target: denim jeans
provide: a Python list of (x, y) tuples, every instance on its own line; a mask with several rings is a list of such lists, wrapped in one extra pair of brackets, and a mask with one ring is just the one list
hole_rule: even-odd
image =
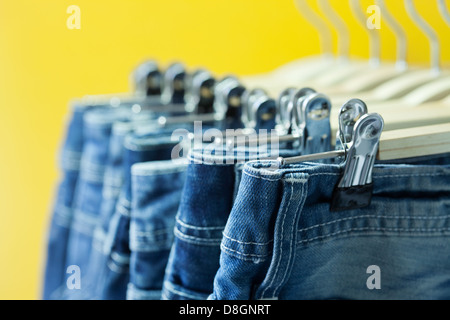
[[(188, 157), (189, 161), (186, 173), (186, 180), (182, 193), (174, 231), (175, 237), (166, 270), (162, 295), (162, 299), (171, 300), (205, 300), (212, 291), (214, 277), (219, 267), (220, 245), (223, 230), (230, 214), (239, 185), (243, 165), (247, 160), (276, 155), (269, 150), (264, 155), (245, 148), (238, 148), (230, 155), (226, 154), (219, 156), (215, 153), (211, 154), (203, 150), (193, 150)], [(279, 150), (281, 156), (299, 155), (295, 150)]]
[(184, 158), (175, 160), (157, 161), (139, 163), (132, 166), (132, 206), (130, 222), (130, 248), (131, 252), (130, 263), (130, 280), (127, 291), (127, 300), (161, 300), (161, 292), (166, 265), (173, 241), (173, 230), (175, 222), (175, 216), (177, 212), (185, 179), (185, 173), (187, 164)]
[(119, 300), (126, 299), (127, 286), (129, 282), (130, 248), (129, 240), (130, 236), (130, 221), (132, 198), (132, 188), (131, 169), (134, 164), (144, 162), (168, 160), (171, 156), (172, 149), (177, 142), (171, 140), (171, 129), (144, 134), (132, 133), (125, 138), (124, 143), (124, 181), (112, 216), (109, 223), (103, 249), (105, 256), (104, 266), (98, 270), (99, 284), (96, 298), (104, 300)]
[(246, 164), (236, 200), (225, 228), (221, 244), (220, 267), (214, 279), (214, 290), (208, 299), (283, 299), (287, 300), (306, 299), (450, 299), (450, 214), (450, 165), (447, 157), (446, 165), (376, 164), (373, 170), (373, 197), (370, 205), (364, 208), (335, 212), (329, 210), (334, 187), (340, 178), (343, 170), (341, 165), (331, 165), (307, 163), (287, 166), (276, 170), (267, 168), (274, 163), (268, 161), (250, 162)]
[(62, 178), (59, 184), (49, 228), (47, 243), (44, 281), (43, 282), (43, 299), (49, 299), (58, 298), (57, 290), (63, 285), (66, 273), (66, 262), (67, 244), (72, 217), (72, 209), (75, 189), (79, 176), (80, 164), (83, 147), (83, 119), (85, 112), (92, 108), (78, 105), (73, 105), (71, 109), (71, 116), (62, 148), (59, 161), (60, 170), (62, 171)]
[[(80, 168), (80, 173), (75, 190), (73, 205), (73, 217), (70, 227), (70, 232), (67, 247), (66, 267), (73, 265), (78, 266), (81, 273), (81, 277), (87, 279), (91, 277), (90, 258), (94, 231), (98, 223), (102, 201), (102, 195), (105, 171), (109, 154), (110, 138), (113, 124), (118, 121), (130, 120), (135, 116), (132, 112), (130, 108), (124, 107), (118, 108), (94, 108), (84, 114), (83, 121), (83, 130), (84, 142), (81, 159)], [(87, 288), (86, 284), (79, 290), (66, 290), (62, 298), (67, 299), (84, 295)], [(69, 273), (66, 277), (70, 277)]]
[(140, 120), (132, 121), (120, 121), (113, 123), (111, 135), (109, 143), (109, 151), (105, 169), (99, 214), (99, 218), (94, 229), (91, 254), (89, 260), (89, 271), (90, 277), (83, 278), (84, 286), (81, 293), (74, 297), (78, 299), (99, 299), (102, 285), (99, 281), (101, 279), (99, 270), (103, 269), (106, 263), (106, 256), (104, 253), (104, 243), (108, 230), (110, 221), (114, 213), (117, 201), (124, 183), (124, 141), (126, 136), (132, 133), (135, 129), (145, 125), (146, 120), (153, 119), (152, 114), (144, 114)]

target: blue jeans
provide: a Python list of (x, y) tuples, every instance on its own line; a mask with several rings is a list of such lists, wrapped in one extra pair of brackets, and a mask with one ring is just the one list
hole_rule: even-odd
[[(113, 123), (109, 145), (109, 151), (104, 174), (100, 208), (99, 211), (99, 217), (93, 234), (91, 254), (89, 258), (89, 273), (90, 277), (83, 278), (84, 287), (79, 294), (73, 297), (79, 299), (99, 299), (102, 285), (100, 282), (99, 271), (103, 269), (106, 263), (106, 257), (104, 253), (104, 244), (109, 226), (109, 222), (113, 216), (120, 193), (123, 186), (125, 177), (124, 166), (124, 141), (126, 136), (130, 134), (137, 128), (144, 125), (141, 121), (119, 121)], [(152, 114), (146, 114), (143, 118), (152, 119)]]
[[(94, 108), (85, 113), (83, 119), (83, 131), (84, 141), (80, 166), (80, 173), (75, 190), (73, 204), (73, 218), (71, 222), (69, 237), (67, 245), (67, 252), (65, 268), (68, 266), (75, 265), (79, 267), (81, 273), (81, 277), (87, 279), (91, 277), (90, 258), (94, 231), (99, 221), (105, 170), (109, 155), (110, 138), (113, 124), (118, 121), (127, 121), (135, 117), (130, 108), (119, 108)], [(60, 297), (67, 299), (83, 296), (86, 292), (88, 287), (87, 284), (82, 285), (81, 290), (67, 290), (63, 283), (64, 295)], [(66, 277), (70, 277), (69, 273)]]
[(80, 164), (83, 147), (83, 119), (85, 112), (91, 108), (82, 106), (74, 105), (71, 111), (71, 118), (67, 130), (65, 140), (62, 147), (59, 163), (60, 168), (62, 172), (62, 179), (59, 184), (49, 228), (49, 235), (47, 241), (47, 246), (45, 272), (43, 286), (43, 299), (49, 299), (58, 298), (57, 290), (63, 285), (66, 273), (66, 262), (67, 244), (72, 217), (72, 209), (75, 189), (79, 176)]
[(358, 209), (335, 212), (329, 210), (334, 187), (342, 175), (342, 166), (309, 163), (286, 166), (278, 170), (268, 169), (270, 161), (250, 162), (246, 164), (236, 200), (225, 228), (221, 244), (220, 267), (214, 279), (214, 290), (209, 299), (283, 299), (287, 300), (306, 299), (450, 299), (450, 293), (450, 174), (449, 157), (444, 165), (376, 164), (373, 171), (373, 196), (370, 206)]
[(144, 134), (132, 133), (125, 138), (124, 143), (124, 158), (123, 163), (124, 181), (113, 213), (109, 223), (103, 245), (104, 263), (103, 267), (99, 269), (97, 275), (99, 279), (96, 298), (106, 300), (117, 300), (126, 299), (126, 294), (130, 276), (129, 270), (130, 264), (130, 222), (132, 199), (132, 188), (131, 169), (134, 164), (145, 162), (167, 160), (171, 158), (171, 153), (173, 148), (177, 142), (171, 140), (171, 129)]
[(127, 300), (160, 300), (161, 292), (166, 265), (173, 241), (173, 230), (175, 222), (175, 216), (177, 212), (185, 179), (185, 173), (187, 165), (185, 159), (145, 162), (132, 165), (132, 206), (130, 222), (130, 248), (131, 252), (130, 263), (130, 280), (127, 291)]
[[(219, 156), (214, 153), (210, 154), (204, 150), (195, 150), (190, 153), (185, 182), (177, 215), (174, 232), (175, 236), (166, 270), (162, 295), (162, 299), (171, 300), (205, 300), (212, 291), (214, 276), (219, 268), (220, 246), (223, 230), (230, 214), (239, 185), (244, 161), (272, 155), (268, 149), (267, 154), (259, 154), (245, 148), (238, 148), (230, 155)], [(280, 150), (280, 155), (285, 156), (299, 155), (296, 151), (286, 150)]]

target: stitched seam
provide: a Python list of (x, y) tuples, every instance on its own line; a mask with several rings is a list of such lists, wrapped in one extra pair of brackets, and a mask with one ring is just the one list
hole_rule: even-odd
[(267, 242), (263, 243), (255, 242), (245, 242), (234, 239), (228, 236), (224, 233), (222, 233), (225, 238), (229, 239), (229, 240), (240, 244), (249, 245), (260, 245), (262, 246), (270, 244), (274, 240), (271, 240)]
[(445, 219), (450, 218), (450, 215), (446, 215), (441, 217), (436, 217), (416, 216), (418, 217), (412, 216), (405, 216), (401, 215), (397, 216), (375, 215), (361, 215), (359, 216), (351, 217), (338, 219), (325, 223), (314, 225), (310, 227), (299, 229), (298, 232), (305, 231), (333, 224), (344, 221), (348, 221), (363, 218), (379, 218), (394, 219), (398, 219), (429, 220), (434, 220)]
[(132, 231), (131, 231), (134, 236), (139, 236), (143, 237), (147, 236), (151, 237), (156, 235), (167, 234), (171, 233), (173, 229), (174, 228), (166, 228), (164, 229), (160, 229), (152, 231), (136, 231), (132, 229)]
[(219, 245), (222, 239), (216, 238), (218, 239), (206, 239), (190, 236), (185, 234), (181, 232), (175, 228), (174, 233), (176, 237), (183, 241), (184, 241), (196, 244), (211, 245)]
[[(233, 255), (240, 259), (250, 261), (254, 261), (254, 259), (250, 257), (253, 257), (258, 258), (264, 260), (270, 255), (270, 253), (261, 255), (262, 254), (255, 254), (243, 253), (239, 251), (232, 249), (226, 246), (222, 243), (221, 245), (221, 249), (224, 251), (228, 251), (228, 255), (229, 254)], [(241, 258), (242, 255), (245, 258)]]
[(118, 206), (117, 207), (117, 212), (122, 215), (126, 217), (130, 217), (130, 212), (131, 210), (121, 205), (120, 205)]
[[(288, 204), (285, 208), (284, 212), (283, 213), (283, 218), (281, 226), (280, 248), (280, 252), (276, 267), (274, 272), (274, 276), (273, 276), (271, 281), (267, 287), (263, 291), (261, 296), (264, 297), (265, 293), (268, 289), (268, 288), (272, 286), (275, 279), (278, 273), (278, 270), (281, 263), (283, 251), (283, 247), (284, 229), (284, 224), (287, 214), (288, 209), (290, 206), (292, 198), (293, 192), (293, 184), (291, 184), (291, 194), (289, 198)], [(280, 284), (278, 286), (274, 288), (273, 295), (274, 297), (276, 290), (278, 288)]]
[(107, 264), (108, 268), (112, 271), (118, 274), (121, 274), (128, 273), (128, 266), (124, 267), (117, 266), (116, 264), (110, 261)]
[(119, 264), (123, 264), (125, 265), (129, 263), (130, 262), (130, 258), (129, 255), (124, 255), (117, 252), (112, 252), (110, 256), (113, 261)]
[(244, 171), (243, 173), (249, 176), (256, 178), (265, 180), (270, 181), (279, 181), (280, 179), (281, 178), (275, 179), (271, 179), (260, 176), (258, 176), (248, 173), (250, 172)]
[(170, 249), (173, 243), (172, 239), (168, 239), (152, 242), (141, 242), (131, 239), (130, 242), (130, 250), (136, 253), (140, 253), (157, 252)]
[(223, 226), (217, 227), (200, 227), (188, 224), (184, 222), (178, 218), (176, 220), (177, 224), (178, 223), (184, 227), (191, 229), (198, 230), (223, 230), (224, 228)]
[[(293, 236), (290, 242), (289, 253), (289, 257), (288, 261), (282, 281), (280, 281), (279, 285), (274, 291), (274, 296), (271, 298), (275, 298), (277, 297), (276, 292), (279, 290), (281, 290), (281, 286), (284, 282), (286, 278), (291, 260), (293, 249), (294, 242)], [(301, 199), (305, 199), (305, 192), (307, 188), (307, 184), (305, 183), (304, 183), (302, 188)], [(293, 235), (294, 233), (294, 223), (292, 223), (291, 226), (290, 234)], [(291, 192), (293, 195), (294, 191), (294, 183), (291, 183)], [(291, 202), (292, 196), (289, 203), (289, 208), (292, 201)]]
[(328, 238), (337, 235), (347, 233), (354, 231), (383, 231), (404, 232), (417, 232), (428, 233), (437, 232), (450, 231), (450, 228), (434, 228), (430, 229), (422, 228), (409, 229), (401, 228), (383, 228), (367, 227), (363, 227), (361, 228), (353, 228), (336, 232), (331, 234), (316, 237), (299, 241), (297, 244), (309, 242), (320, 239)]
[(132, 204), (131, 201), (128, 200), (124, 198), (120, 198), (119, 202), (120, 204), (121, 205), (125, 207), (131, 207)]
[(172, 284), (167, 285), (166, 283), (163, 288), (167, 290), (168, 291), (174, 293), (174, 294), (189, 298), (198, 300), (199, 299), (203, 300), (204, 298), (205, 297), (196, 296), (180, 291), (174, 288)]

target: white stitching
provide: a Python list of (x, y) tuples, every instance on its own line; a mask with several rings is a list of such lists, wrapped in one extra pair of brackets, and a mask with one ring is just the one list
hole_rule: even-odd
[(223, 250), (232, 252), (242, 256), (256, 257), (259, 258), (265, 258), (270, 255), (270, 253), (266, 254), (255, 254), (243, 253), (239, 251), (232, 249), (228, 247), (222, 243), (221, 246), (221, 247)]
[(343, 218), (324, 223), (311, 226), (306, 228), (300, 229), (297, 232), (307, 231), (316, 228), (321, 227), (332, 224), (335, 224), (339, 222), (363, 218), (375, 218), (398, 219), (431, 220), (445, 219), (450, 218), (450, 215), (446, 215), (441, 217), (436, 217), (416, 216), (418, 217), (412, 216), (401, 216), (403, 215), (397, 216), (375, 215), (361, 215), (359, 216), (358, 216)]
[[(291, 184), (291, 194), (289, 198), (288, 204), (285, 208), (284, 212), (283, 213), (283, 217), (281, 227), (280, 247), (280, 251), (279, 258), (277, 264), (275, 268), (274, 275), (271, 280), (271, 281), (261, 294), (261, 297), (264, 297), (265, 293), (268, 289), (270, 287), (271, 287), (275, 279), (278, 272), (278, 269), (280, 265), (282, 258), (283, 239), (284, 231), (283, 233), (284, 225), (288, 209), (290, 206), (293, 194), (293, 184)], [(278, 287), (278, 286), (274, 289), (274, 294)]]
[(210, 245), (218, 245), (222, 239), (217, 238), (215, 239), (207, 239), (191, 236), (185, 234), (175, 228), (174, 231), (175, 236), (181, 240), (185, 241), (189, 241), (194, 242), (197, 244)]
[(336, 232), (331, 234), (316, 237), (299, 241), (297, 244), (309, 242), (320, 239), (331, 237), (339, 234), (348, 233), (354, 231), (385, 231), (408, 232), (435, 232), (450, 231), (450, 228), (437, 228), (433, 229), (419, 228), (414, 229), (396, 228), (379, 228), (367, 227), (363, 227), (361, 228), (353, 228)]
[(191, 229), (198, 230), (222, 230), (225, 228), (223, 227), (200, 227), (188, 224), (184, 222), (178, 218), (176, 220), (177, 224), (178, 223), (184, 227)]
[(248, 173), (250, 172), (244, 171), (243, 172), (243, 173), (249, 176), (260, 179), (271, 181), (278, 181), (282, 178), (275, 179), (271, 179), (260, 176), (258, 176)]
[(236, 242), (240, 244), (249, 245), (260, 245), (262, 246), (270, 244), (274, 240), (271, 240), (267, 242), (263, 243), (253, 242), (245, 242), (234, 239), (228, 236), (224, 233), (223, 232), (223, 236), (231, 241)]
[(204, 299), (203, 297), (199, 296), (192, 295), (175, 289), (173, 284), (169, 282), (165, 282), (164, 285), (164, 289), (175, 294), (185, 297), (198, 300), (199, 299)]

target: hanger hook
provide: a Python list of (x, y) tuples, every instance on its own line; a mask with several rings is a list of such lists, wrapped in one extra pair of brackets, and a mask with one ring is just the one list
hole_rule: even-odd
[(450, 13), (448, 10), (447, 6), (445, 2), (445, 0), (438, 0), (438, 4), (439, 10), (441, 14), (445, 21), (449, 26), (450, 28)]
[(386, 6), (384, 0), (376, 0), (375, 2), (379, 7), (381, 11), (384, 20), (389, 27), (393, 32), (395, 36), (397, 44), (397, 58), (396, 65), (399, 70), (406, 70), (408, 66), (407, 61), (407, 40), (405, 31), (400, 24), (389, 11)]
[[(380, 36), (378, 30), (370, 30), (367, 32), (369, 37), (370, 59), (370, 64), (374, 66), (379, 66), (380, 62)], [(367, 18), (359, 0), (350, 0), (350, 5), (354, 15), (366, 31), (367, 29), (366, 22)]]
[(431, 69), (433, 73), (439, 74), (441, 69), (440, 66), (440, 45), (439, 40), (437, 34), (433, 28), (420, 16), (415, 7), (413, 0), (405, 0), (405, 6), (409, 16), (429, 39), (431, 50), (430, 54), (431, 56)]
[(307, 21), (313, 25), (313, 26), (318, 32), (322, 50), (325, 56), (333, 56), (332, 41), (332, 33), (325, 22), (321, 18), (308, 4), (307, 0), (295, 0), (294, 2), (300, 14), (302, 14)]
[(338, 14), (331, 6), (328, 0), (317, 0), (319, 7), (322, 12), (332, 24), (335, 28), (337, 32), (338, 36), (338, 57), (346, 59), (350, 57), (350, 33), (348, 27), (342, 18)]

